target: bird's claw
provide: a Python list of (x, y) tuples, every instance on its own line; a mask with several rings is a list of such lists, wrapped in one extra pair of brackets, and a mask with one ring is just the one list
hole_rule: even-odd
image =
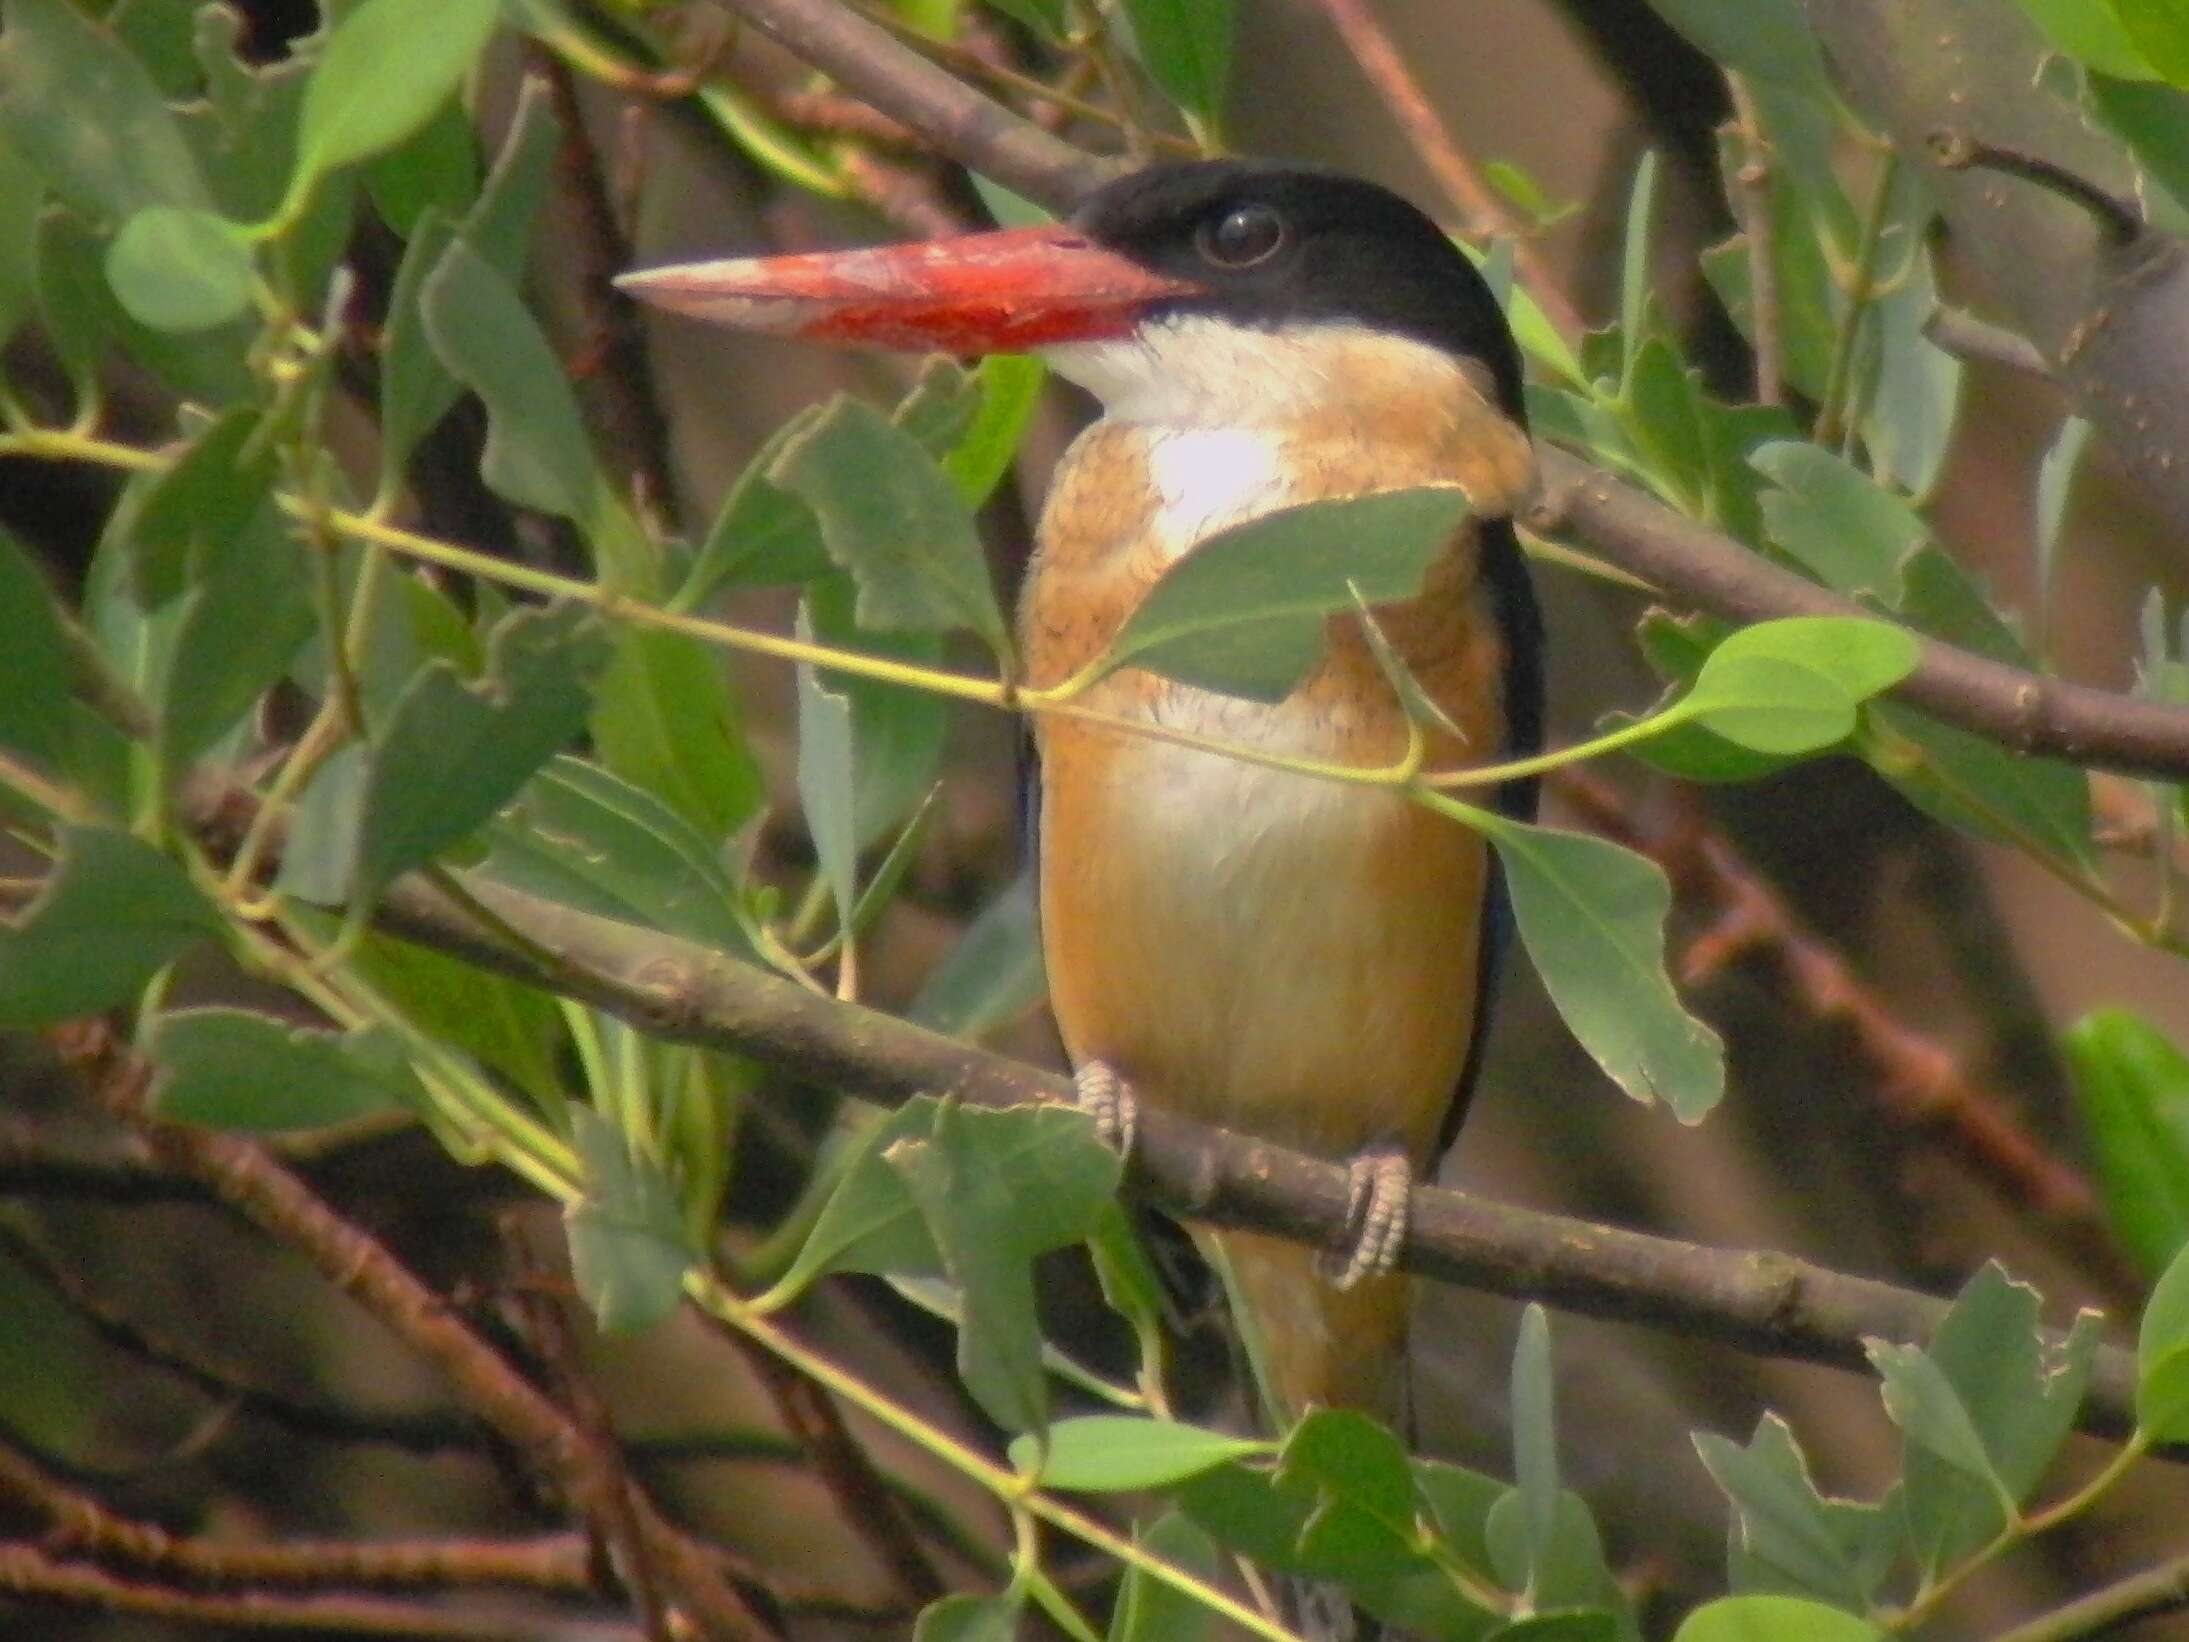
[(1099, 1139), (1125, 1157), (1131, 1156), (1137, 1129), (1139, 1098), (1130, 1084), (1108, 1063), (1095, 1059), (1079, 1066), (1074, 1073), (1075, 1104), (1093, 1120)]
[(1347, 1220), (1355, 1238), (1349, 1255), (1333, 1281), (1339, 1289), (1349, 1289), (1367, 1278), (1385, 1275), (1394, 1268), (1407, 1239), (1414, 1182), (1411, 1162), (1403, 1148), (1392, 1141), (1369, 1148), (1351, 1159), (1348, 1166), (1349, 1190)]

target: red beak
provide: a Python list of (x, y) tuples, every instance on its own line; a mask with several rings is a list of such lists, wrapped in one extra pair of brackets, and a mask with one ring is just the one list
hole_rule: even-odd
[(814, 340), (962, 354), (1023, 351), (1049, 344), (1114, 338), (1129, 333), (1152, 302), (1201, 291), (1194, 282), (1155, 273), (1066, 227), (1036, 227), (858, 250), (683, 264), (622, 275), (617, 287), (661, 308), (732, 326)]

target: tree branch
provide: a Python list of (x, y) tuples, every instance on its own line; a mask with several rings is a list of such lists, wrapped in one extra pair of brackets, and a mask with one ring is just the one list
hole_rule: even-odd
[[(265, 1232), (305, 1255), (327, 1280), (364, 1306), (440, 1371), (467, 1406), (516, 1446), (588, 1522), (601, 1519), (622, 1479), (603, 1472), (593, 1446), (574, 1421), (524, 1378), (381, 1243), (337, 1213), (263, 1147), (242, 1138), (158, 1122), (142, 1111), (149, 1065), (118, 1043), (103, 1022), (86, 1020), (54, 1031), (65, 1061), (106, 1109), (138, 1128), (155, 1160), (202, 1183)], [(671, 1524), (641, 1489), (623, 1489), (632, 1520), (662, 1581), (704, 1635), (725, 1640), (772, 1639), (778, 1634), (725, 1579), (720, 1552), (693, 1539)]]
[[(1852, 602), (1768, 561), (1733, 539), (1700, 525), (1565, 451), (1543, 447), (1538, 454), (1544, 482), (1542, 497), (1526, 522), (1542, 534), (1568, 533), (1609, 561), (1704, 611), (1741, 622), (1800, 615), (1875, 615)], [(1919, 635), (1920, 659), (1915, 672), (1891, 693), (1895, 698), (2019, 752), (2176, 779), (2189, 775), (2189, 711), (2021, 670)]]
[[(1068, 211), (1087, 189), (1116, 174), (1115, 169), (1042, 132), (831, 0), (723, 0), (724, 4), (952, 157), (1059, 211)], [(1533, 521), (1541, 532), (1564, 530), (1604, 558), (1702, 610), (1743, 621), (1807, 614), (1866, 614), (1850, 602), (1761, 558), (1740, 542), (1681, 517), (1637, 489), (1563, 451), (1541, 450), (1545, 494)], [(2189, 778), (2189, 711), (2114, 694), (2000, 664), (1934, 640), (1925, 640), (1917, 672), (1894, 692), (1896, 697), (2019, 751), (2146, 775)], [(2189, 476), (2189, 464), (2166, 460)]]
[(233, 1631), (321, 1632), (419, 1639), (423, 1642), (531, 1642), (548, 1633), (562, 1642), (643, 1642), (636, 1628), (626, 1623), (533, 1611), (500, 1615), (459, 1610), (423, 1602), (350, 1595), (235, 1594), (198, 1592), (123, 1578), (97, 1568), (65, 1560), (28, 1545), (0, 1543), (0, 1598), (64, 1609), (138, 1615), (168, 1623)]
[[(821, 996), (696, 944), (560, 906), (471, 877), (468, 891), (554, 961), (552, 969), (495, 939), (463, 909), (420, 879), (406, 879), (384, 895), (376, 922), (383, 931), (597, 1007), (654, 1036), (753, 1057), (795, 1077), (893, 1106), (923, 1092), (993, 1106), (1072, 1100), (1070, 1081), (868, 1009)], [(1416, 1193), (1402, 1265), (1431, 1279), (1720, 1342), (1752, 1353), (1865, 1371), (1864, 1338), (1924, 1342), (1945, 1314), (1945, 1301), (1773, 1252), (1715, 1249), (1426, 1187)], [(1152, 1109), (1142, 1113), (1129, 1181), (1145, 1198), (1178, 1215), (1260, 1230), (1338, 1250), (1354, 1237), (1345, 1167)], [(2118, 1438), (2134, 1427), (2135, 1366), (2127, 1353), (2103, 1348), (2081, 1416), (2085, 1431)], [(200, 786), (184, 794), (183, 813), (216, 853), (232, 847), (255, 806), (249, 794)]]

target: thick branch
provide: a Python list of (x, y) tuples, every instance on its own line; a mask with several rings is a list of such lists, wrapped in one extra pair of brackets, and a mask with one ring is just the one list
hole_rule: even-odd
[[(561, 907), (472, 877), (466, 888), (555, 964), (509, 948), (429, 884), (407, 879), (384, 897), (378, 921), (384, 931), (593, 1005), (654, 1036), (748, 1055), (805, 1080), (892, 1105), (926, 1092), (994, 1106), (1072, 1099), (1069, 1081), (854, 1004), (838, 1002), (691, 943)], [(1943, 1300), (1774, 1253), (1716, 1249), (1505, 1205), (1446, 1189), (1419, 1190), (1401, 1264), (1431, 1279), (1719, 1341), (1755, 1353), (1863, 1370), (1865, 1337), (1922, 1342), (1946, 1311)], [(1142, 1113), (1131, 1174), (1136, 1191), (1178, 1215), (1258, 1229), (1336, 1249), (1354, 1237), (1345, 1167), (1160, 1112)], [(2082, 1417), (2085, 1430), (2118, 1437), (2134, 1427), (2134, 1364), (2124, 1352), (2103, 1350)], [(230, 845), (252, 812), (249, 794), (198, 790), (185, 797), (193, 821), (217, 852)]]
[[(1741, 622), (1796, 615), (1864, 615), (1872, 612), (1777, 565), (1563, 451), (1547, 448), (1538, 452), (1545, 486), (1531, 524), (1545, 533), (1566, 532), (1608, 560), (1704, 611)], [(1935, 640), (1922, 639), (1919, 667), (1894, 693), (1896, 698), (2020, 752), (2177, 779), (2189, 774), (2189, 712), (2010, 667)]]

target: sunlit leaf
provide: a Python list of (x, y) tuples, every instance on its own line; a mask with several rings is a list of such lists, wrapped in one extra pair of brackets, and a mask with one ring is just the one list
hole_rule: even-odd
[(1267, 1451), (1271, 1445), (1166, 1419), (1125, 1415), (1091, 1415), (1060, 1421), (1050, 1427), (1045, 1440), (1028, 1431), (1010, 1443), (1010, 1462), (1023, 1472), (1038, 1466), (1042, 1485), (1072, 1491), (1117, 1492), (1169, 1486), (1232, 1459)]
[(390, 148), (423, 125), (458, 86), (492, 34), (498, 11), (497, 0), (364, 0), (336, 26), (306, 88), (300, 122), (296, 165), (282, 211), (285, 218), (300, 209), (325, 174)]
[(1211, 535), (1166, 570), (1122, 625), (1101, 660), (1101, 672), (1132, 664), (1208, 689), (1265, 701), (1279, 701), (1301, 681), (1322, 652), (1329, 615), (1351, 608), (1357, 596), (1375, 604), (1410, 598), (1469, 510), (1466, 498), (1457, 488), (1394, 491), (1281, 509)]
[(1157, 83), (1178, 105), (1204, 120), (1214, 120), (1221, 112), (1230, 74), (1235, 27), (1234, 0), (1123, 0), (1123, 8), (1140, 60)]
[(1582, 1045), (1621, 1089), (1638, 1100), (1661, 1100), (1683, 1121), (1696, 1122), (1717, 1102), (1724, 1085), (1724, 1050), (1717, 1034), (1684, 1010), (1664, 968), (1664, 937), (1670, 887), (1657, 865), (1604, 839), (1545, 827), (1527, 826), (1470, 807), (1460, 818), (1488, 834), (1503, 863), (1520, 934), (1559, 1012)]
[[(1114, 1608), (1106, 1642), (1199, 1642), (1211, 1635), (1218, 1616), (1208, 1606), (1135, 1565), (1128, 1566)], [(1205, 1532), (1183, 1515), (1171, 1512), (1135, 1537), (1141, 1549), (1163, 1562), (1207, 1583), (1217, 1578), (1217, 1548)]]
[(1674, 1642), (1882, 1642), (1885, 1634), (1860, 1617), (1812, 1601), (1790, 1596), (1746, 1595), (1718, 1599), (1690, 1612), (1674, 1635)]
[(2095, 1011), (2068, 1029), (2062, 1040), (2095, 1158), (2099, 1186), (2114, 1233), (2147, 1271), (2155, 1275), (2189, 1242), (2189, 1059), (2147, 1020), (2125, 1009)]
[(1914, 637), (1899, 627), (1855, 618), (1811, 617), (1766, 622), (1737, 631), (1710, 653), (1678, 711), (1716, 734), (1765, 754), (1798, 754), (1830, 747), (1853, 733), (1860, 703), (1905, 678), (1916, 666), (1920, 649)]
[(130, 217), (108, 248), (106, 275), (121, 305), (142, 323), (165, 331), (199, 331), (228, 322), (246, 309), (255, 275), (248, 247), (231, 224), (213, 213), (190, 207), (150, 206)]

